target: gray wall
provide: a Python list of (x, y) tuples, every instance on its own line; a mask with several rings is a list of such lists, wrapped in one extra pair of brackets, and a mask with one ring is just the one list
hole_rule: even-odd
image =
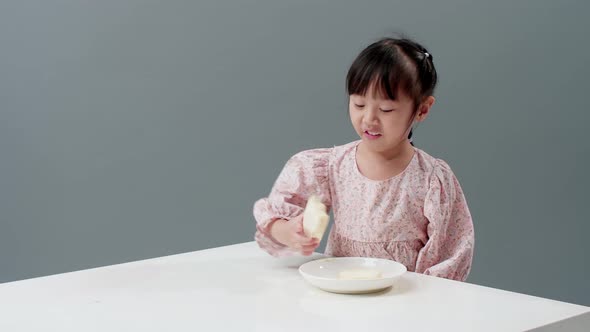
[(587, 42), (589, 2), (577, 1), (411, 1), (149, 1), (139, 0), (113, 1), (0, 1), (0, 278), (3, 282), (253, 240), (252, 204), (257, 198), (266, 195), (288, 156), (304, 149), (345, 143), (356, 138), (347, 118), (344, 79), (349, 65), (358, 52), (370, 42), (392, 31), (405, 32), (423, 42), (432, 52), (441, 77), (436, 104), (428, 121), (416, 133), (416, 145), (450, 162), (467, 195), (476, 226), (476, 256), (469, 282), (556, 299), (590, 305), (589, 220), (587, 209), (590, 161), (589, 116), (587, 105), (590, 47)]

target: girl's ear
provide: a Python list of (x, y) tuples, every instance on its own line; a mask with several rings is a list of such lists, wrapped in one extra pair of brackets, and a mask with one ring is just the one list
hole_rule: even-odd
[(416, 116), (416, 121), (420, 122), (425, 120), (428, 115), (431, 108), (435, 102), (435, 98), (433, 96), (429, 96), (423, 101), (419, 107), (418, 112)]

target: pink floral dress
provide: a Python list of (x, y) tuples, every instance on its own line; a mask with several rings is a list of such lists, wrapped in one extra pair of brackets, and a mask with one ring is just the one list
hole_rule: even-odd
[(409, 270), (434, 276), (464, 281), (468, 276), (472, 262), (474, 246), (474, 230), (471, 216), (459, 182), (450, 168), (444, 161), (435, 158), (417, 148), (412, 159), (404, 171), (394, 177), (381, 181), (370, 180), (359, 172), (356, 161), (356, 150), (360, 140), (341, 146), (303, 151), (290, 158), (277, 179), (268, 197), (260, 199), (253, 205), (257, 228), (255, 238), (261, 248), (274, 256), (290, 255), (296, 253), (270, 237), (269, 224), (278, 218), (290, 220), (302, 213), (308, 197), (313, 194), (318, 195), (326, 206), (333, 211), (334, 220), (328, 239), (325, 254), (333, 256), (358, 256), (390, 259), (404, 264)]

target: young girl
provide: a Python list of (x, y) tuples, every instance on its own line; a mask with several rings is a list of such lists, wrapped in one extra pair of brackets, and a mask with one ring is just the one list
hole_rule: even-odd
[(372, 44), (361, 52), (350, 67), (347, 77), (350, 120), (361, 140), (340, 146), (303, 151), (290, 158), (275, 183), (268, 197), (258, 200), (254, 206), (254, 216), (257, 222), (256, 240), (261, 248), (274, 256), (296, 254), (310, 255), (319, 244), (319, 239), (306, 237), (302, 230), (303, 212), (307, 199), (312, 195), (318, 195), (328, 209), (333, 209), (334, 221), (327, 243), (326, 254), (333, 256), (358, 256), (390, 259), (404, 264), (408, 270), (435, 276), (464, 281), (467, 277), (471, 267), (474, 245), (474, 232), (471, 216), (460, 185), (451, 169), (443, 160), (432, 157), (411, 143), (412, 126), (426, 118), (436, 99), (432, 96), (438, 79), (432, 55), (422, 46), (412, 40), (385, 38)]

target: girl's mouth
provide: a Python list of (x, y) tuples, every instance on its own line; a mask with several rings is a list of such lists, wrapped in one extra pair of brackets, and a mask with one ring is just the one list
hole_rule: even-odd
[(369, 139), (376, 139), (382, 136), (380, 133), (368, 131), (364, 131), (364, 136), (368, 138)]

